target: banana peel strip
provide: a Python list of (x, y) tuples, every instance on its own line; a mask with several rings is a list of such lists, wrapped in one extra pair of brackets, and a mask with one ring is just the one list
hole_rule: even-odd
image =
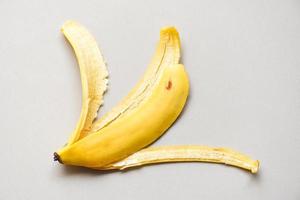
[(153, 87), (155, 82), (161, 73), (167, 66), (171, 66), (179, 63), (180, 57), (180, 40), (179, 35), (177, 31), (174, 27), (164, 27), (160, 32), (160, 39), (156, 49), (155, 54), (150, 63), (143, 77), (138, 83), (121, 102), (110, 111), (103, 116), (97, 121), (93, 123), (90, 133), (96, 132), (110, 124), (117, 119), (127, 114), (149, 95), (148, 91), (151, 91), (152, 87)]
[(71, 145), (80, 139), (86, 136), (86, 135), (91, 129), (92, 124), (94, 120), (97, 116), (97, 112), (99, 108), (103, 102), (103, 95), (107, 88), (108, 78), (108, 72), (102, 55), (93, 36), (81, 25), (73, 21), (68, 21), (62, 26), (61, 30), (65, 37), (69, 42), (73, 49), (76, 55), (78, 62), (80, 70), (82, 86), (82, 108), (79, 120), (76, 127), (69, 140), (67, 145)]
[(152, 164), (164, 163), (175, 162), (203, 162), (220, 163), (237, 167), (248, 170), (252, 173), (257, 173), (259, 166), (259, 160), (254, 160), (249, 157), (231, 149), (227, 148), (216, 148), (212, 147), (191, 145), (187, 146), (170, 146), (152, 147), (146, 148), (140, 151), (135, 153), (128, 157), (118, 162), (112, 164), (104, 168), (101, 168), (101, 170), (105, 170), (118, 169), (123, 170), (129, 168)]

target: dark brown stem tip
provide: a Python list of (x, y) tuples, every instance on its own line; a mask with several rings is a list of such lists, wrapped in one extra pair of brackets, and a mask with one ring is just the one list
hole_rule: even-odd
[(55, 152), (54, 153), (54, 158), (53, 156), (54, 161), (57, 161), (62, 164), (62, 162), (59, 155)]

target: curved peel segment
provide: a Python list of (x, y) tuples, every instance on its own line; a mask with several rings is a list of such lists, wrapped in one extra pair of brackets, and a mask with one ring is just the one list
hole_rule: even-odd
[(65, 37), (68, 41), (72, 47), (76, 55), (80, 70), (81, 79), (82, 87), (82, 108), (80, 116), (75, 129), (70, 138), (67, 145), (71, 145), (80, 139), (86, 136), (86, 134), (90, 131), (92, 124), (94, 120), (97, 116), (97, 112), (99, 108), (103, 102), (103, 95), (107, 88), (108, 79), (107, 81), (108, 74), (104, 60), (102, 56), (95, 40), (91, 34), (81, 25), (76, 22), (72, 21), (68, 21), (62, 26), (61, 30)]
[(98, 131), (111, 123), (123, 115), (127, 114), (131, 110), (149, 94), (148, 92), (152, 90), (157, 79), (164, 69), (168, 66), (174, 65), (179, 63), (180, 55), (180, 42), (179, 35), (177, 31), (174, 27), (166, 27), (161, 29), (160, 34), (160, 39), (155, 52), (154, 56), (145, 73), (141, 80), (138, 83), (122, 101), (110, 111), (92, 125), (91, 133)]
[(248, 170), (252, 173), (257, 173), (259, 166), (259, 161), (251, 159), (251, 158), (245, 155), (230, 149), (226, 148), (215, 148), (204, 146), (196, 146), (171, 146), (151, 147), (143, 149), (120, 161), (98, 169), (104, 170), (119, 169), (121, 170), (129, 168), (152, 164), (164, 163), (177, 162), (203, 162), (220, 163), (237, 167)]

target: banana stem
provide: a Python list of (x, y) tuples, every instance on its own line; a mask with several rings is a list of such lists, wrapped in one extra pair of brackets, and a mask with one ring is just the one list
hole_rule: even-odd
[(144, 149), (118, 162), (109, 165), (100, 169), (103, 170), (119, 169), (121, 170), (132, 167), (140, 166), (144, 165), (160, 163), (177, 162), (205, 162), (220, 163), (237, 167), (251, 171), (251, 173), (257, 173), (259, 166), (259, 160), (254, 160), (249, 157), (245, 155), (228, 148), (216, 148), (204, 146), (162, 146), (160, 147), (152, 147)]

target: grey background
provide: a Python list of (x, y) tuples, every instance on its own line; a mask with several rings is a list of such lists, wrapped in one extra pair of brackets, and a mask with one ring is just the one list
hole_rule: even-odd
[[(245, 200), (262, 199), (300, 199), (300, 138), (299, 134), (300, 126), (300, 2), (296, 0), (276, 1), (239, 1), (210, 0), (206, 1), (179, 1), (175, 0), (159, 1), (77, 1), (73, 0), (67, 1), (24, 1), (0, 0), (0, 92), (1, 129), (0, 150), (1, 154), (0, 177), (0, 199), (74, 199), (241, 199)], [(64, 144), (75, 126), (81, 109), (81, 87), (78, 67), (72, 51), (60, 32), (60, 27), (67, 18), (77, 20), (88, 28), (96, 38), (107, 62), (110, 75), (109, 91), (105, 96), (105, 103), (101, 110), (100, 115), (112, 108), (134, 85), (143, 73), (152, 56), (159, 37), (159, 29), (166, 25), (173, 25), (178, 28), (182, 41), (182, 60), (190, 76), (191, 94), (185, 110), (179, 121), (155, 144), (197, 144), (231, 147), (262, 161), (259, 174), (253, 175), (242, 170), (221, 165), (200, 163), (185, 163), (150, 166), (124, 172), (106, 173), (73, 167), (65, 167), (52, 161), (52, 153)]]

